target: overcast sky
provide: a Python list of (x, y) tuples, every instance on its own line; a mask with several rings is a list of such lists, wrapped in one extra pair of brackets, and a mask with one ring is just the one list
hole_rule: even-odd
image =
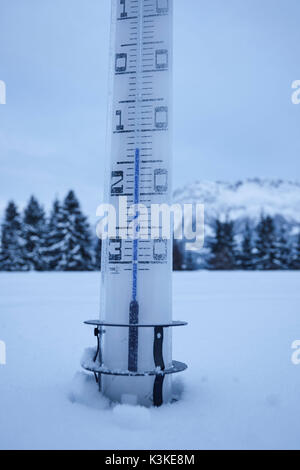
[[(175, 9), (174, 22), (174, 188), (198, 179), (233, 181), (249, 177), (300, 179), (300, 107), (291, 103), (291, 83), (300, 77), (300, 0), (174, 0)], [(7, 87), (7, 105), (0, 105), (0, 208), (11, 198), (24, 205), (32, 192), (36, 194), (47, 208), (56, 194), (62, 197), (70, 187), (76, 190), (86, 212), (92, 216), (100, 199), (103, 180), (107, 95), (110, 12), (109, 0), (0, 0), (0, 80), (5, 80)]]

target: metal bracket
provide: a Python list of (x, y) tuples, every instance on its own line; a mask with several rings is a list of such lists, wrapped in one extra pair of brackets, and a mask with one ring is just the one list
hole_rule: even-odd
[(159, 407), (162, 406), (163, 402), (163, 386), (165, 375), (159, 375), (161, 376), (156, 376), (154, 383), (153, 392), (153, 404), (155, 407)]
[[(166, 375), (182, 372), (187, 369), (187, 365), (177, 361), (172, 361), (172, 366), (166, 369), (163, 357), (163, 351), (164, 329), (169, 327), (186, 326), (187, 322), (175, 321), (170, 323), (160, 324), (135, 324), (134, 322), (127, 324), (115, 324), (102, 321), (92, 320), (83, 323), (95, 326), (94, 333), (97, 338), (97, 350), (95, 356), (87, 363), (83, 363), (82, 366), (84, 369), (94, 373), (97, 382), (99, 387), (99, 391), (101, 391), (101, 375), (126, 376), (132, 376), (136, 377), (147, 376), (155, 376), (153, 391), (153, 405), (158, 407), (163, 404), (163, 389), (164, 379)], [(107, 369), (103, 364), (102, 347), (102, 337), (105, 332), (104, 326), (109, 327), (129, 328), (130, 335), (138, 331), (138, 328), (154, 328), (153, 354), (154, 362), (156, 369), (151, 371), (138, 371), (137, 364), (137, 358), (130, 366), (128, 371), (115, 371)]]
[[(158, 326), (154, 328), (154, 336), (153, 353), (155, 366), (163, 371), (165, 368), (163, 357), (163, 347), (164, 331), (163, 327), (158, 327)], [(164, 375), (159, 375), (161, 376), (156, 376), (154, 383), (153, 390), (153, 404), (158, 407), (162, 405), (163, 401), (163, 389)]]

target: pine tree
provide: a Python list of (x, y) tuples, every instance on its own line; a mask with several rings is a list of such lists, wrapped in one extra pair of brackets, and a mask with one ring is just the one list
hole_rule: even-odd
[(192, 251), (189, 251), (185, 250), (184, 253), (184, 261), (183, 266), (184, 270), (189, 271), (194, 271), (198, 269), (198, 259), (197, 261), (198, 255), (199, 254)]
[(29, 268), (40, 271), (46, 269), (46, 264), (43, 258), (43, 249), (46, 237), (46, 220), (44, 211), (34, 196), (32, 196), (24, 212), (22, 231), (22, 236), (24, 240), (24, 256)]
[(243, 238), (241, 246), (241, 251), (240, 251), (238, 263), (240, 268), (246, 270), (250, 270), (254, 269), (253, 260), (253, 249), (252, 232), (249, 224), (247, 221), (245, 228), (243, 236)]
[(58, 263), (57, 269), (65, 271), (76, 271), (93, 270), (92, 250), (92, 245), (90, 228), (86, 218), (82, 213), (77, 199), (73, 191), (70, 191), (66, 197), (63, 204), (61, 222), (60, 222), (63, 233), (63, 240), (60, 244), (61, 250), (61, 258)]
[(275, 262), (279, 270), (280, 269), (285, 270), (289, 269), (291, 262), (291, 250), (287, 239), (286, 230), (284, 226), (283, 225), (280, 229), (275, 242), (276, 251), (275, 258)]
[(183, 256), (181, 244), (180, 245), (179, 241), (174, 239), (173, 244), (173, 271), (181, 271), (183, 270), (184, 258)]
[(293, 245), (292, 249), (290, 265), (289, 267), (294, 270), (299, 270), (300, 268), (300, 232), (299, 234), (296, 241)]
[(278, 264), (276, 260), (276, 237), (275, 228), (273, 220), (270, 216), (266, 216), (262, 215), (259, 223), (256, 229), (257, 234), (256, 247), (255, 262), (257, 269), (262, 270), (273, 270), (278, 269)]
[(21, 220), (16, 205), (11, 200), (6, 208), (4, 220), (2, 227), (1, 239), (0, 262), (0, 270), (7, 271), (22, 271), (27, 270), (27, 265), (24, 259), (23, 246), (21, 236)]
[(43, 251), (43, 256), (48, 270), (57, 270), (62, 259), (62, 250), (64, 238), (64, 234), (63, 215), (62, 208), (58, 200), (54, 200), (53, 206), (47, 226), (47, 234)]
[(209, 261), (209, 268), (215, 270), (234, 270), (237, 266), (237, 259), (236, 246), (234, 238), (234, 223), (231, 221), (221, 222), (220, 220), (216, 220), (215, 225), (215, 238), (210, 244), (211, 255)]

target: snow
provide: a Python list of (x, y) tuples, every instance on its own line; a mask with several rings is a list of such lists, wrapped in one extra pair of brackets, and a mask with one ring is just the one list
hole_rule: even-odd
[(0, 339), (6, 343), (7, 364), (0, 367), (0, 449), (239, 449), (278, 449), (299, 448), (300, 425), (299, 414), (300, 366), (292, 365), (292, 343), (300, 338), (299, 301), (300, 272), (195, 272), (174, 274), (174, 319), (190, 321), (188, 327), (174, 329), (174, 359), (189, 363), (189, 369), (176, 377), (173, 388), (179, 402), (156, 409), (149, 409), (128, 405), (112, 405), (98, 393), (93, 376), (85, 374), (80, 367), (80, 359), (85, 348), (95, 346), (92, 328), (82, 324), (85, 319), (97, 318), (99, 307), (100, 273), (0, 273)]

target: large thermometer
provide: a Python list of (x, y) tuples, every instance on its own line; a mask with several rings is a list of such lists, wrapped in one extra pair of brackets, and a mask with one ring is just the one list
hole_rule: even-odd
[(111, 51), (112, 58), (109, 140), (109, 170), (107, 178), (106, 202), (112, 205), (118, 214), (122, 212), (122, 224), (117, 225), (117, 235), (102, 242), (102, 297), (101, 318), (100, 322), (88, 322), (97, 326), (96, 333), (102, 344), (98, 349), (95, 365), (86, 368), (93, 371), (101, 384), (102, 392), (113, 401), (146, 405), (161, 405), (172, 400), (171, 375), (182, 370), (187, 366), (172, 360), (172, 326), (180, 326), (183, 322), (172, 322), (172, 238), (160, 236), (160, 226), (154, 227), (150, 216), (152, 204), (171, 204), (172, 112), (172, 26), (173, 0), (112, 0)]

